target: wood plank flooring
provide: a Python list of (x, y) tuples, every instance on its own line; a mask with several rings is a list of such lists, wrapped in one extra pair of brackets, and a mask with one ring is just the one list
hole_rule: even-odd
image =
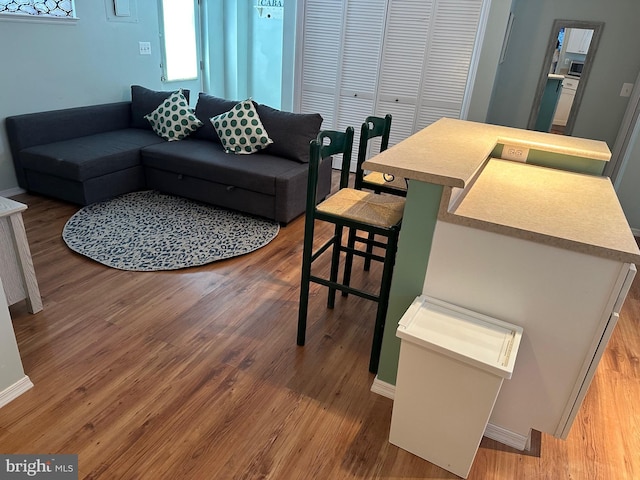
[[(301, 217), (284, 228), (270, 245), (249, 255), (195, 268), (169, 272), (126, 272), (108, 268), (69, 251), (61, 239), (62, 226), (78, 207), (25, 193), (14, 198), (29, 205), (24, 217), (45, 310), (33, 316), (22, 302), (10, 308), (25, 370), (36, 386), (0, 410), (0, 453), (78, 453), (81, 479), (447, 479), (457, 477), (388, 443), (392, 401), (369, 392), (374, 376), (367, 371), (375, 304), (362, 299), (338, 297), (335, 310), (326, 310), (326, 288), (312, 285), (307, 345), (301, 349), (295, 343), (303, 222)], [(484, 438), (468, 479), (640, 479), (640, 279), (636, 279), (606, 353), (567, 441), (536, 433), (531, 452), (520, 452)], [(359, 286), (376, 285), (379, 271), (364, 274), (357, 267)]]

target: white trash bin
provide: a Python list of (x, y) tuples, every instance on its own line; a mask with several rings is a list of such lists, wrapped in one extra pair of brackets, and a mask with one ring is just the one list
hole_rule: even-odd
[(400, 354), (389, 441), (395, 445), (464, 478), (468, 475), (503, 381), (511, 377), (522, 335), (522, 328), (427, 296), (418, 296), (400, 320), (397, 335), (401, 340)]

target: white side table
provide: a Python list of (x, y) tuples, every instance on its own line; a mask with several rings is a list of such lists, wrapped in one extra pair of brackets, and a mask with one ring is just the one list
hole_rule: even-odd
[(0, 275), (8, 305), (12, 305), (26, 298), (28, 311), (34, 313), (41, 311), (43, 307), (24, 226), (21, 212), (28, 207), (24, 204), (0, 196)]

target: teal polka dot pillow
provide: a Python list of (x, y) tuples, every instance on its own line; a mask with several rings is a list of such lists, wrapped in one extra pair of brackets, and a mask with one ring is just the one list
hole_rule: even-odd
[(151, 125), (156, 134), (169, 141), (175, 141), (183, 139), (203, 125), (203, 124), (195, 115), (194, 111), (190, 107), (181, 89), (171, 95), (152, 112), (148, 114), (144, 117)]
[(222, 145), (227, 153), (244, 154), (251, 154), (265, 148), (274, 142), (269, 137), (258, 115), (253, 102), (249, 99), (237, 104), (229, 111), (214, 117), (210, 119), (221, 141)]

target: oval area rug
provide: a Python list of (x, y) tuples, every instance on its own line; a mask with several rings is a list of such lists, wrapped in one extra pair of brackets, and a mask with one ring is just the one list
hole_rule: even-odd
[(279, 224), (276, 222), (154, 191), (141, 191), (127, 194), (105, 201), (83, 207), (68, 220), (63, 230), (63, 239), (70, 249), (105, 265), (121, 270), (142, 271), (172, 270), (201, 265), (249, 253), (267, 245), (279, 233)]

